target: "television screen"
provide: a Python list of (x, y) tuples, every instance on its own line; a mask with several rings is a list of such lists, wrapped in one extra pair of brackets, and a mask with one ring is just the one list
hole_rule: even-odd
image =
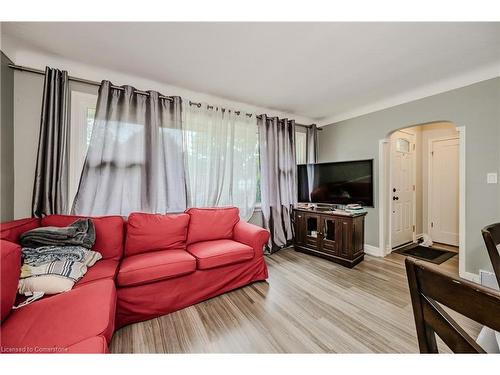
[(344, 204), (358, 203), (364, 206), (373, 206), (373, 160), (362, 160), (357, 161), (322, 163), (302, 165), (298, 165), (298, 202), (325, 203), (346, 205)]

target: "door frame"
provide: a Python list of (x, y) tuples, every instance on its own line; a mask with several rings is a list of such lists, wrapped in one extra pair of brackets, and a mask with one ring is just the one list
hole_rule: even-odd
[(412, 199), (412, 204), (413, 208), (412, 213), (412, 228), (415, 228), (412, 233), (412, 242), (416, 242), (416, 138), (416, 134), (405, 131), (406, 128), (400, 129), (393, 131), (388, 138), (389, 148), (389, 157), (388, 186), (385, 188), (388, 189), (388, 202), (389, 206), (388, 217), (388, 247), (387, 254), (391, 253), (393, 249), (392, 242), (392, 216), (391, 212), (392, 206), (392, 185), (393, 177), (392, 160), (393, 152), (391, 138), (392, 134), (398, 132), (407, 133), (413, 137), (413, 142), (410, 146), (413, 152), (412, 169), (412, 184), (414, 187)]
[[(432, 157), (428, 157), (427, 173), (428, 177), (427, 186), (427, 221), (426, 225), (427, 229), (427, 233), (431, 234), (431, 222), (432, 222), (431, 218), (432, 206), (431, 202), (432, 202), (431, 196), (432, 186)], [(435, 142), (458, 139), (459, 157), (460, 158), (460, 133), (456, 136), (451, 136), (434, 138), (428, 140), (428, 149), (431, 153), (432, 147), (433, 142)], [(460, 180), (459, 183), (459, 206), (461, 205), (460, 200)], [(458, 164), (459, 164), (459, 176), (460, 176), (460, 159)], [(459, 236), (460, 234), (460, 226), (459, 228)], [(460, 211), (459, 214), (460, 217)], [(459, 257), (460, 260), (460, 254)]]
[[(479, 275), (466, 271), (466, 259), (465, 255), (466, 235), (466, 182), (465, 178), (466, 174), (466, 128), (462, 125), (455, 125), (459, 138), (459, 277), (475, 282), (479, 282)], [(390, 141), (389, 134), (386, 138), (379, 140), (378, 187), (379, 215), (379, 245), (378, 254), (381, 256), (387, 256), (390, 252), (387, 245), (389, 245), (387, 231), (389, 221), (388, 216), (390, 209), (388, 206), (388, 193), (389, 189), (387, 189), (388, 175), (390, 169), (389, 150)], [(423, 124), (409, 125), (409, 127), (429, 124), (428, 123)]]

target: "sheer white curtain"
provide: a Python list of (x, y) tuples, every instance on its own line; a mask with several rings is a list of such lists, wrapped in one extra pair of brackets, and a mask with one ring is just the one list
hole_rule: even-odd
[(250, 117), (243, 113), (214, 106), (209, 106), (203, 103), (198, 105), (186, 102), (183, 107), (183, 137), (186, 166), (186, 174), (188, 194), (188, 207), (207, 207), (232, 205), (240, 208), (240, 217), (244, 220), (248, 220), (252, 215), (256, 201), (258, 157), (258, 145), (257, 122), (255, 115)]

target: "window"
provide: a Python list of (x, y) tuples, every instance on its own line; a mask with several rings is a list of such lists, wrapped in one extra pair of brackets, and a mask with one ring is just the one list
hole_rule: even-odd
[(410, 149), (410, 142), (406, 139), (402, 138), (398, 138), (396, 141), (396, 151), (398, 152), (405, 153), (409, 153)]
[(97, 99), (96, 95), (84, 93), (72, 90), (71, 95), (70, 142), (69, 153), (70, 154), (69, 169), (69, 186), (68, 197), (69, 201), (68, 207), (71, 209), (78, 187), (82, 170), (90, 140), (94, 121)]
[(305, 164), (307, 163), (306, 152), (306, 147), (307, 142), (306, 141), (307, 137), (305, 132), (301, 131), (296, 131), (295, 133), (296, 147), (296, 164)]
[(86, 147), (88, 150), (88, 147), (90, 143), (94, 121), (96, 109), (94, 108), (89, 108), (91, 107), (87, 108), (86, 117), (86, 121), (87, 125), (86, 130)]
[[(241, 207), (260, 206), (261, 200), (261, 192), (260, 159), (257, 126), (246, 117), (237, 117), (234, 129), (234, 134), (221, 136), (217, 125), (213, 124), (203, 116), (184, 123), (184, 150), (187, 161), (187, 175), (191, 188), (192, 200), (194, 204), (201, 204), (206, 201), (211, 201), (207, 195), (213, 195), (211, 179), (221, 178), (225, 180), (222, 189), (216, 193), (221, 195), (221, 204), (233, 204)], [(92, 134), (96, 109), (97, 95), (71, 91), (71, 120), (68, 207), (72, 207), (74, 198), (78, 189), (83, 168)], [(297, 164), (306, 164), (306, 133), (299, 130), (296, 133), (296, 154)], [(123, 129), (120, 135), (120, 143), (126, 144), (130, 137), (134, 138), (138, 130), (136, 124), (122, 124)], [(223, 167), (214, 167), (219, 159), (217, 150), (221, 147), (230, 147), (227, 154), (233, 156), (221, 162), (228, 164)], [(135, 153), (131, 151), (126, 153), (128, 158), (133, 158)], [(218, 171), (222, 176), (213, 175), (214, 170)], [(113, 124), (109, 124), (109, 131), (113, 130)], [(214, 130), (208, 131), (213, 126)], [(130, 150), (136, 149), (130, 146)], [(137, 167), (138, 163), (132, 163)]]
[(189, 204), (196, 207), (233, 205), (239, 207), (241, 218), (248, 219), (251, 215), (259, 195), (258, 188), (258, 140), (257, 123), (255, 117), (240, 116), (231, 111), (215, 107), (210, 109), (203, 107), (190, 106), (183, 113), (184, 150), (186, 161), (186, 173), (188, 189)]

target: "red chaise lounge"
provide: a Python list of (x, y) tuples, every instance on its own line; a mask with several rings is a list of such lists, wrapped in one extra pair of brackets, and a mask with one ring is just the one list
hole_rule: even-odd
[(114, 330), (127, 324), (160, 316), (254, 282), (267, 279), (268, 274), (263, 255), (263, 247), (269, 238), (269, 232), (259, 227), (239, 220), (238, 208), (192, 208), (181, 214), (161, 215), (138, 213), (131, 214), (126, 222), (121, 216), (92, 218), (96, 231), (95, 250), (100, 252), (103, 258), (90, 268), (84, 277), (76, 283), (71, 291), (48, 297), (16, 310), (11, 310), (15, 302), (21, 262), (21, 248), (17, 243), (21, 233), (39, 226), (65, 226), (76, 220), (76, 216), (52, 215), (39, 219), (23, 219), (1, 224), (1, 312), (0, 345), (2, 352), (58, 352), (97, 353), (106, 352)]

